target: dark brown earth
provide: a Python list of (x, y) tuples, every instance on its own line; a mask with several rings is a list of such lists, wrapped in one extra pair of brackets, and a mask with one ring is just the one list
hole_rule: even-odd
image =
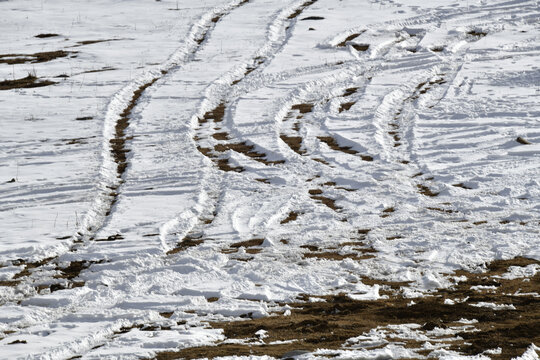
[(49, 80), (40, 80), (35, 76), (29, 74), (27, 77), (13, 80), (8, 80), (0, 81), (0, 90), (7, 90), (25, 88), (31, 88), (42, 87), (52, 85), (57, 83)]
[(0, 64), (3, 63), (11, 65), (13, 64), (34, 63), (39, 63), (51, 61), (57, 58), (68, 57), (66, 56), (76, 54), (76, 52), (69, 52), (62, 50), (57, 50), (59, 51), (40, 52), (32, 54), (4, 54), (0, 55)]
[[(311, 297), (307, 295), (300, 296), (299, 301), (288, 305), (293, 308), (289, 317), (279, 313), (265, 318), (242, 321), (211, 323), (210, 327), (223, 329), (226, 339), (245, 339), (245, 344), (217, 343), (211, 346), (194, 347), (172, 352), (158, 353), (156, 360), (177, 359), (214, 358), (219, 356), (246, 355), (267, 355), (279, 358), (294, 350), (313, 351), (317, 349), (328, 349), (338, 351), (347, 349), (347, 339), (361, 335), (375, 328), (386, 330), (390, 341), (416, 351), (418, 358), (429, 355), (431, 351), (422, 347), (424, 342), (402, 337), (387, 325), (418, 324), (417, 333), (431, 337), (430, 342), (464, 355), (475, 355), (489, 349), (502, 348), (502, 353), (488, 355), (493, 359), (508, 359), (520, 355), (533, 343), (540, 344), (540, 298), (529, 293), (540, 291), (540, 273), (527, 281), (523, 279), (508, 280), (497, 278), (511, 266), (524, 266), (540, 262), (525, 258), (517, 258), (510, 260), (499, 260), (488, 265), (486, 272), (477, 274), (458, 270), (455, 275), (467, 277), (466, 281), (458, 282), (451, 288), (436, 291), (425, 297), (412, 299), (404, 298), (398, 289), (407, 283), (391, 283), (374, 280), (364, 282), (384, 285), (382, 292), (389, 298), (376, 301), (355, 301), (344, 294), (319, 297), (325, 302), (306, 302)], [(509, 309), (493, 310), (487, 307), (471, 306), (480, 302), (513, 305), (515, 310)], [(454, 336), (439, 336), (429, 332), (435, 328), (454, 329)], [(260, 342), (254, 334), (261, 329), (266, 330), (269, 337)], [(466, 329), (460, 319), (479, 320)], [(272, 341), (295, 340), (290, 343), (270, 344)], [(494, 287), (485, 289), (473, 289), (479, 285)]]

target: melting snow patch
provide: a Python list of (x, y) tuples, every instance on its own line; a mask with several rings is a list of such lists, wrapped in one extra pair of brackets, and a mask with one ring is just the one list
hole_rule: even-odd
[(490, 308), (494, 310), (516, 310), (515, 306), (511, 304), (499, 304), (484, 302), (480, 302), (475, 304), (469, 304), (472, 306), (477, 307), (481, 307)]

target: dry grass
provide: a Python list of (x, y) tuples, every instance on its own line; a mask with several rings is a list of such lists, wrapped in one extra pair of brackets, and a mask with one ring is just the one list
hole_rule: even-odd
[(297, 17), (302, 13), (305, 8), (315, 3), (318, 0), (309, 0), (311, 1), (307, 1), (300, 6), (297, 10), (290, 15), (288, 17), (289, 20), (295, 19)]
[(53, 33), (42, 33), (37, 35), (36, 35), (33, 37), (40, 38), (46, 38), (55, 37), (59, 36), (59, 34)]
[(168, 251), (167, 254), (168, 255), (176, 254), (189, 248), (197, 246), (204, 242), (204, 240), (199, 237), (194, 237), (190, 235), (187, 235), (183, 240), (176, 245), (176, 247)]
[(487, 32), (476, 30), (472, 30), (466, 33), (468, 34), (468, 35), (480, 38), (486, 36), (487, 34)]
[(49, 80), (39, 80), (36, 76), (32, 75), (28, 75), (27, 77), (19, 79), (12, 80), (8, 80), (0, 81), (0, 90), (6, 90), (26, 88), (34, 88), (47, 86), (52, 85), (57, 83)]
[(300, 155), (305, 155), (306, 151), (302, 149), (302, 137), (296, 136), (291, 136), (283, 135), (284, 134), (280, 135), (281, 140), (285, 142), (291, 149)]
[(291, 211), (286, 218), (281, 221), (280, 224), (285, 224), (294, 221), (296, 221), (298, 217), (299, 213), (294, 211)]
[(301, 114), (305, 114), (311, 112), (312, 112), (313, 108), (314, 105), (309, 103), (303, 103), (301, 104), (297, 104), (292, 106), (291, 109), (294, 110), (298, 110)]
[[(388, 325), (416, 323), (422, 327), (418, 331), (429, 336), (427, 332), (436, 328), (460, 327), (459, 319), (478, 319), (478, 323), (473, 325), (477, 331), (458, 330), (456, 338), (448, 337), (444, 342), (446, 348), (464, 355), (476, 355), (486, 350), (500, 347), (503, 353), (489, 355), (493, 360), (508, 359), (522, 354), (530, 344), (540, 342), (540, 299), (531, 295), (513, 296), (519, 289), (523, 294), (538, 291), (540, 284), (540, 273), (529, 281), (499, 279), (494, 277), (507, 271), (509, 266), (523, 266), (540, 262), (522, 257), (511, 260), (496, 261), (489, 265), (487, 273), (477, 274), (460, 271), (455, 275), (466, 276), (468, 280), (457, 284), (451, 289), (440, 290), (429, 297), (415, 299), (413, 304), (410, 299), (401, 297), (395, 290), (388, 291), (389, 298), (376, 301), (356, 301), (344, 295), (322, 297), (325, 302), (302, 302), (289, 304), (293, 308), (290, 316), (278, 315), (253, 320), (211, 323), (211, 327), (223, 329), (226, 339), (252, 339), (252, 343), (242, 344), (232, 344), (218, 343), (211, 346), (203, 346), (159, 353), (156, 358), (161, 360), (174, 359), (214, 358), (219, 356), (266, 355), (281, 358), (286, 354), (295, 350), (313, 351), (317, 349), (332, 349), (338, 351), (345, 348), (347, 339), (366, 333), (375, 328), (384, 328)], [(430, 353), (421, 349), (421, 343), (413, 339), (396, 337), (394, 341), (403, 344), (405, 348), (415, 349), (424, 355)], [(489, 308), (469, 306), (479, 302), (502, 304), (514, 304), (516, 310), (493, 310)], [(393, 283), (363, 278), (365, 284), (380, 284), (392, 289), (398, 289), (408, 283)], [(269, 337), (262, 344), (255, 339), (255, 332), (262, 329), (266, 330)], [(471, 290), (473, 285), (487, 285), (497, 287), (493, 292)], [(468, 299), (461, 303), (445, 304), (445, 299)], [(293, 341), (272, 345), (267, 344), (275, 341)], [(300, 298), (307, 301), (309, 295)], [(391, 334), (393, 329), (386, 328)]]
[(528, 145), (532, 143), (528, 141), (522, 137), (517, 137), (516, 140), (518, 143), (525, 145)]
[[(353, 40), (362, 34), (360, 33), (356, 33), (349, 36), (343, 41), (341, 43), (337, 44), (337, 47), (344, 47), (346, 46), (348, 42)], [(348, 95), (343, 95), (346, 96)]]
[(324, 196), (318, 195), (312, 195), (311, 198), (320, 202), (331, 209), (337, 212), (340, 210), (341, 210), (341, 208), (335, 205), (335, 200)]
[(311, 16), (303, 18), (302, 17), (301, 21), (318, 20), (323, 20), (324, 18), (325, 17), (317, 16)]
[(339, 109), (339, 113), (350, 110), (350, 108), (357, 102), (353, 101), (352, 102), (348, 102), (344, 103), (341, 104)]
[(121, 114), (115, 125), (115, 137), (109, 141), (110, 143), (110, 150), (114, 160), (117, 165), (117, 174), (120, 179), (123, 175), (127, 167), (127, 158), (126, 154), (130, 151), (126, 147), (127, 138), (124, 131), (128, 128), (132, 111), (145, 90), (156, 82), (158, 78), (156, 78), (151, 81), (140, 86), (134, 93), (130, 101)]
[(34, 63), (39, 63), (51, 61), (58, 58), (66, 57), (70, 55), (76, 54), (76, 52), (69, 52), (62, 50), (57, 50), (59, 51), (40, 52), (32, 54), (6, 54), (0, 55), (0, 64), (3, 63), (11, 65), (13, 64)]
[(340, 146), (337, 142), (333, 137), (328, 136), (322, 137), (324, 136), (319, 136), (318, 139), (326, 144), (333, 150), (341, 151), (342, 152), (353, 155), (358, 153), (357, 151), (348, 146)]
[(439, 195), (439, 192), (434, 192), (428, 187), (422, 184), (417, 184), (417, 188), (420, 194), (431, 197), (435, 197)]
[(359, 51), (364, 52), (368, 50), (370, 45), (368, 44), (351, 44), (351, 45), (355, 50)]
[(219, 122), (223, 121), (225, 110), (225, 105), (224, 103), (220, 103), (216, 108), (210, 111), (206, 112), (203, 116), (203, 118), (199, 118), (199, 122), (200, 124), (208, 122), (209, 120), (213, 120), (215, 122)]
[(230, 245), (232, 248), (249, 247), (261, 246), (264, 242), (264, 239), (260, 238), (256, 238), (258, 239), (253, 239), (245, 241), (234, 243)]

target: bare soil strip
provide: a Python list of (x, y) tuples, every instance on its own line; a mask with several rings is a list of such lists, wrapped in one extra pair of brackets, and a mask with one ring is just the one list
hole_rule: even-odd
[[(423, 346), (425, 342), (401, 335), (387, 325), (418, 324), (417, 334), (431, 337), (431, 342), (464, 355), (476, 355), (490, 349), (502, 348), (501, 354), (489, 354), (492, 359), (508, 359), (522, 354), (530, 344), (540, 342), (540, 298), (530, 293), (540, 291), (540, 273), (526, 281), (519, 279), (510, 280), (500, 277), (511, 266), (524, 266), (540, 262), (524, 258), (491, 262), (484, 273), (473, 273), (458, 271), (455, 275), (464, 276), (468, 279), (455, 284), (452, 288), (439, 290), (425, 297), (412, 299), (401, 296), (399, 288), (406, 283), (388, 283), (376, 280), (370, 281), (383, 285), (383, 291), (389, 298), (376, 301), (356, 301), (343, 294), (335, 296), (318, 296), (323, 302), (306, 302), (311, 296), (306, 295), (302, 297), (303, 302), (288, 304), (293, 308), (290, 315), (277, 314), (264, 318), (242, 321), (210, 323), (211, 327), (223, 329), (227, 340), (242, 339), (244, 343), (229, 343), (221, 342), (208, 346), (188, 348), (177, 351), (158, 353), (156, 360), (176, 359), (214, 358), (219, 356), (266, 355), (280, 358), (295, 350), (312, 351), (318, 349), (336, 350), (336, 355), (350, 346), (348, 339), (367, 333), (372, 329), (378, 328), (388, 332), (387, 340), (416, 351), (418, 358), (428, 355), (432, 351)], [(438, 329), (454, 329), (454, 335), (441, 337), (431, 330)], [(268, 338), (261, 341), (254, 334), (261, 329), (267, 331)], [(514, 306), (502, 306), (499, 310), (477, 305), (483, 303)], [(461, 319), (478, 320), (467, 328), (461, 323)], [(366, 350), (377, 346), (365, 345)]]
[(11, 65), (13, 64), (34, 63), (39, 63), (51, 61), (58, 58), (66, 57), (69, 55), (74, 56), (77, 52), (69, 52), (62, 50), (57, 50), (59, 51), (41, 52), (30, 54), (0, 54), (0, 64), (3, 63)]
[[(319, 136), (318, 139), (326, 144), (333, 150), (341, 151), (342, 152), (353, 155), (358, 154), (358, 151), (354, 150), (349, 146), (340, 146), (336, 140), (333, 137), (329, 136)], [(373, 157), (372, 157), (368, 155), (360, 155), (361, 159), (365, 161), (373, 161)]]
[(40, 80), (35, 76), (29, 74), (27, 77), (13, 80), (8, 80), (0, 81), (0, 90), (7, 90), (25, 88), (31, 88), (42, 87), (52, 85), (58, 83), (53, 81), (47, 80)]

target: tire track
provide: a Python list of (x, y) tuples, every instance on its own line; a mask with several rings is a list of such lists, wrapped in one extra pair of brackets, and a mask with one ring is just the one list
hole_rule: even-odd
[[(66, 268), (59, 265), (58, 260), (61, 255), (78, 251), (89, 241), (112, 241), (111, 237), (104, 239), (94, 239), (95, 234), (104, 226), (114, 210), (129, 164), (129, 142), (132, 138), (126, 134), (130, 124), (133, 114), (145, 91), (170, 72), (184, 65), (192, 60), (220, 19), (238, 7), (246, 4), (250, 0), (234, 0), (223, 6), (217, 7), (206, 13), (196, 22), (192, 26), (183, 46), (179, 48), (171, 55), (167, 61), (160, 65), (145, 71), (114, 95), (108, 106), (104, 121), (102, 159), (98, 182), (96, 186), (96, 195), (88, 211), (85, 215), (76, 233), (71, 239), (71, 244), (57, 250), (56, 254), (40, 261), (15, 260), (11, 263), (24, 267), (21, 271), (14, 276), (14, 280), (1, 286), (16, 286), (24, 284), (29, 280), (33, 283), (29, 286), (35, 290), (19, 295), (13, 300), (17, 301), (34, 296), (45, 288), (34, 283), (38, 282), (45, 283), (45, 277), (36, 275), (43, 269), (52, 268), (59, 272), (58, 278), (66, 280), (60, 284), (53, 284), (47, 287), (52, 291), (68, 288), (78, 287), (82, 285), (74, 280), (81, 272), (99, 261), (70, 261)], [(3, 303), (12, 301), (7, 299), (2, 299)]]
[[(219, 171), (240, 173), (244, 171), (244, 167), (231, 165), (229, 161), (231, 152), (242, 154), (250, 159), (268, 166), (281, 165), (285, 160), (268, 160), (266, 154), (258, 150), (256, 146), (237, 136), (231, 131), (233, 126), (224, 127), (231, 122), (234, 115), (229, 109), (242, 94), (251, 89), (250, 84), (246, 84), (251, 78), (256, 82), (263, 68), (267, 66), (288, 42), (298, 17), (305, 9), (314, 4), (317, 0), (297, 1), (277, 12), (274, 20), (268, 26), (266, 41), (262, 47), (256, 51), (249, 61), (236, 66), (209, 86), (205, 92), (205, 98), (201, 103), (199, 112), (192, 117), (192, 123), (195, 130), (193, 140), (197, 149), (202, 155), (210, 160)], [(160, 234), (161, 241), (166, 251), (175, 253), (185, 245), (195, 233), (200, 234), (204, 226), (207, 219), (202, 213), (204, 208), (217, 208), (218, 196), (209, 196), (203, 185), (204, 196), (201, 196), (199, 203), (194, 210), (188, 210), (180, 214), (175, 218), (168, 221), (161, 227)], [(200, 181), (204, 184), (212, 183), (219, 187), (221, 183), (220, 177), (213, 174), (207, 174), (205, 178)], [(181, 240), (171, 247), (169, 237), (174, 234)]]

